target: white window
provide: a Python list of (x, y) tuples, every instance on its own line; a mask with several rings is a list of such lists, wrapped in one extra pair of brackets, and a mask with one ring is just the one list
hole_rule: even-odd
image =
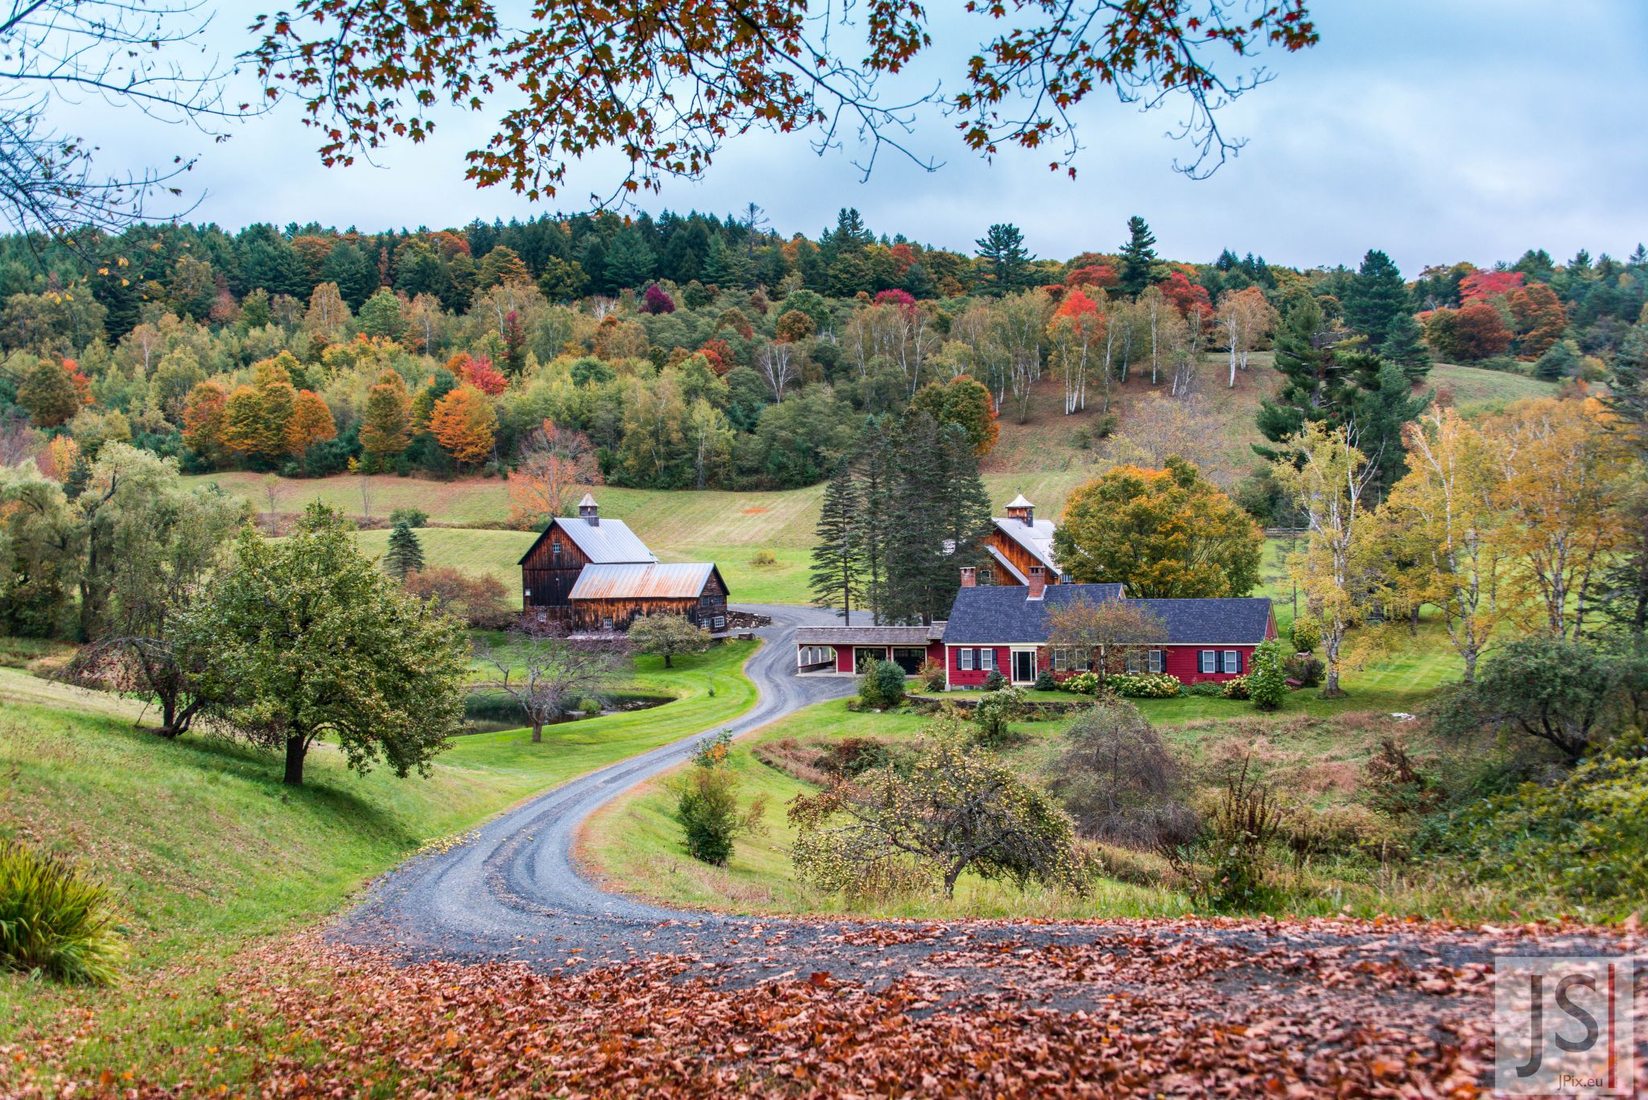
[(1067, 651), (1062, 648), (1054, 648), (1051, 652), (1051, 668), (1056, 672), (1065, 670), (1068, 662)]
[(1163, 673), (1165, 670), (1165, 651), (1158, 649), (1153, 649), (1149, 651), (1149, 671), (1153, 673)]
[(969, 648), (961, 648), (957, 650), (958, 658), (958, 669), (962, 671), (971, 671), (974, 667), (974, 651)]
[(717, 630), (724, 630), (726, 626), (726, 617), (717, 615), (714, 619), (714, 628)]
[(1217, 661), (1218, 653), (1214, 650), (1200, 650), (1199, 655), (1199, 671), (1203, 674), (1212, 674), (1218, 671)]
[(1239, 651), (1233, 650), (1228, 650), (1223, 652), (1223, 672), (1228, 673), (1241, 673), (1241, 655)]
[(1125, 667), (1128, 674), (1137, 674), (1146, 671), (1147, 665), (1147, 656), (1136, 649), (1129, 649), (1126, 654)]
[(995, 656), (995, 650), (988, 648), (978, 649), (978, 669), (984, 671), (995, 671), (996, 667)]

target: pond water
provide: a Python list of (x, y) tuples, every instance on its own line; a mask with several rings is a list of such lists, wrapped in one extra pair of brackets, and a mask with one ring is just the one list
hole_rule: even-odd
[[(465, 700), (465, 714), (464, 733), (480, 733), (523, 728), (529, 725), (520, 704), (507, 694), (484, 688), (471, 689)], [(578, 709), (550, 724), (560, 724), (598, 716), (652, 708), (673, 701), (673, 697), (632, 694), (616, 694), (607, 697), (601, 710), (587, 713)]]

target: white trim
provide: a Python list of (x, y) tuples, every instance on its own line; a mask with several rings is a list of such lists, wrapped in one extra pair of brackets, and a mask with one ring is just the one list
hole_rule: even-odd
[(1241, 652), (1235, 649), (1222, 650), (1221, 663), (1222, 672), (1229, 674), (1241, 674)]
[[(1015, 684), (1033, 684), (1039, 675), (1039, 662), (1036, 658), (1040, 647), (1019, 645), (1010, 647), (1008, 677), (1009, 682)], [(1026, 653), (1031, 656), (1031, 676), (1027, 679), (1018, 678), (1017, 672), (1018, 656)]]
[(1200, 649), (1198, 653), (1198, 674), (1203, 675), (1217, 674), (1219, 669), (1219, 660), (1218, 651), (1213, 649)]

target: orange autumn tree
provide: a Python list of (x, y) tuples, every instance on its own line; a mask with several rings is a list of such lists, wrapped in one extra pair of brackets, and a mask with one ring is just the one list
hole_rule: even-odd
[(329, 407), (319, 395), (309, 390), (298, 391), (287, 433), (288, 452), (295, 455), (303, 455), (310, 446), (336, 438), (336, 424)]
[(534, 528), (553, 517), (565, 514), (574, 488), (580, 485), (599, 485), (602, 479), (594, 446), (585, 434), (574, 429), (558, 427), (552, 420), (547, 419), (524, 441), (518, 465), (508, 474), (507, 489), (511, 507), (510, 520), (512, 526), (523, 529)]
[(226, 455), (222, 437), (225, 420), (228, 394), (222, 385), (214, 381), (204, 381), (195, 385), (186, 396), (183, 412), (183, 441), (190, 450), (215, 465), (221, 462)]
[(384, 370), (369, 390), (365, 404), (360, 431), (360, 441), (368, 469), (381, 469), (403, 453), (411, 440), (412, 400), (404, 380), (395, 370)]
[(488, 457), (493, 450), (497, 425), (497, 417), (490, 400), (479, 390), (467, 385), (451, 391), (436, 402), (430, 417), (430, 430), (442, 448), (461, 465), (476, 465)]
[(254, 364), (252, 384), (239, 386), (228, 398), (221, 438), (225, 448), (247, 457), (273, 463), (290, 454), (289, 432), (297, 400), (297, 392), (285, 367), (275, 358)]

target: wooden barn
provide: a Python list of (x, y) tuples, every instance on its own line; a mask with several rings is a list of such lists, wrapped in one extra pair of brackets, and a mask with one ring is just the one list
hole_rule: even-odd
[(726, 631), (728, 590), (714, 563), (663, 564), (623, 521), (601, 518), (593, 495), (584, 495), (575, 518), (556, 517), (521, 558), (523, 608), (545, 621), (553, 618), (580, 632), (623, 631), (639, 615), (662, 613), (679, 614), (713, 634)]
[(1053, 585), (1067, 580), (1054, 559), (1052, 546), (1056, 526), (1051, 520), (1036, 520), (1034, 505), (1021, 494), (1006, 506), (1006, 517), (994, 517), (992, 529), (984, 543), (988, 561), (977, 575), (977, 583), (988, 585), (1007, 585), (1028, 586), (1034, 583)]

